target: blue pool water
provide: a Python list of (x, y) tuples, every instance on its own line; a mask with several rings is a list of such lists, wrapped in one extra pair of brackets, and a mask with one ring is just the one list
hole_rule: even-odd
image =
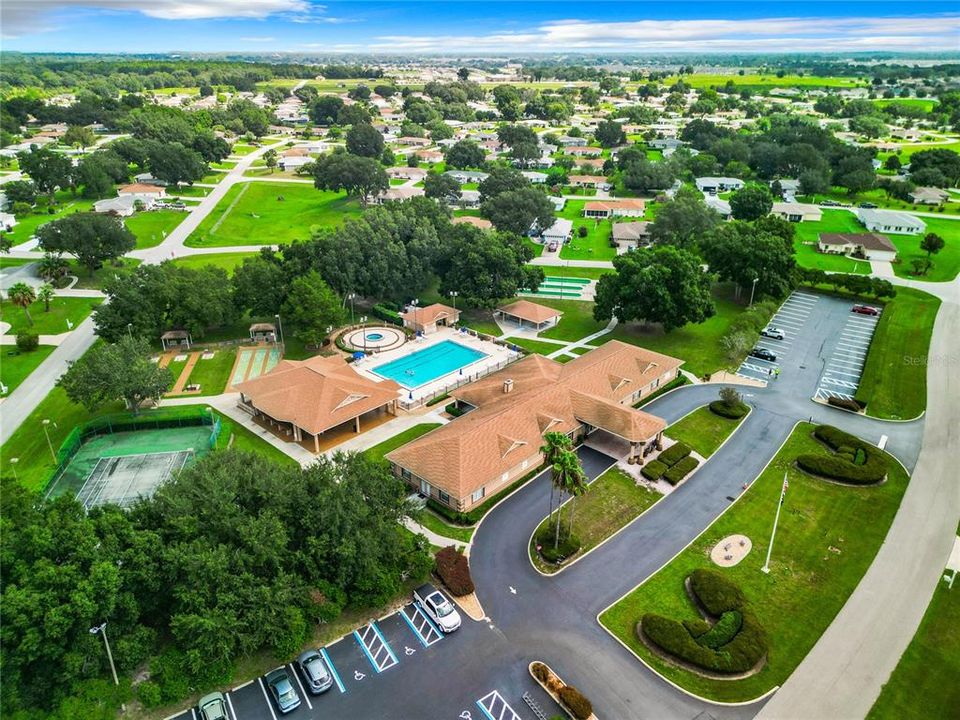
[(398, 359), (373, 368), (373, 372), (382, 377), (393, 380), (405, 388), (414, 389), (486, 357), (486, 353), (470, 348), (450, 340), (447, 340)]
[(365, 335), (366, 339), (371, 341), (375, 341), (383, 339), (383, 333), (369, 333)]

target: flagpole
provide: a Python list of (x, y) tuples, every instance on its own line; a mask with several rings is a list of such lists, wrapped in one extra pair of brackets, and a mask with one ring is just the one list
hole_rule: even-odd
[(764, 566), (761, 568), (762, 572), (769, 574), (770, 571), (769, 564), (777, 528), (781, 509), (785, 497), (785, 493), (788, 486), (787, 478), (787, 474), (785, 471), (781, 494), (778, 503), (773, 528)]

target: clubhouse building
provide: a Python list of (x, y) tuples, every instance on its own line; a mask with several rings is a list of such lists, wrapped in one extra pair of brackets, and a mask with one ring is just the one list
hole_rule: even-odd
[(630, 454), (639, 461), (660, 442), (666, 423), (660, 418), (632, 407), (640, 400), (676, 378), (683, 361), (618, 341), (611, 341), (565, 364), (534, 354), (450, 393), (465, 414), (386, 455), (394, 473), (422, 494), (459, 511), (465, 511), (542, 465), (543, 434), (549, 431), (563, 432), (576, 442), (596, 432), (608, 433), (630, 444)]

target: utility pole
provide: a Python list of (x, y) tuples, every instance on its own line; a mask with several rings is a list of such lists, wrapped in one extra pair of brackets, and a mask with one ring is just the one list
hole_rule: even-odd
[(112, 654), (107, 635), (106, 630), (107, 623), (105, 622), (100, 625), (90, 628), (90, 633), (94, 635), (100, 633), (103, 637), (113, 677), (116, 685), (119, 685), (119, 682), (113, 659)]
[(354, 321), (354, 305), (355, 293), (352, 292), (347, 295), (347, 297), (350, 301), (351, 307), (351, 326), (355, 324)]
[(752, 282), (751, 294), (750, 299), (749, 306), (752, 306), (754, 300), (754, 296), (756, 285), (760, 277), (755, 277)]
[(773, 528), (764, 566), (761, 570), (765, 573), (769, 574), (770, 570), (769, 565), (781, 509), (785, 498), (785, 494), (789, 485), (787, 478), (787, 474), (785, 471), (781, 494), (777, 506)]
[(283, 342), (282, 327), (281, 319), (279, 314), (275, 314), (275, 318), (277, 321), (277, 326), (278, 328), (280, 345), (283, 346)]

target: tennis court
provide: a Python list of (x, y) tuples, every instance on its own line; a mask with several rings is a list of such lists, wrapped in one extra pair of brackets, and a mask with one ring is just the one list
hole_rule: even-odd
[(73, 494), (88, 508), (108, 503), (127, 507), (141, 497), (147, 497), (175, 473), (210, 450), (212, 426), (197, 425), (193, 426), (141, 430), (95, 435), (82, 444), (60, 474), (52, 481), (47, 497), (54, 497), (64, 494)]

